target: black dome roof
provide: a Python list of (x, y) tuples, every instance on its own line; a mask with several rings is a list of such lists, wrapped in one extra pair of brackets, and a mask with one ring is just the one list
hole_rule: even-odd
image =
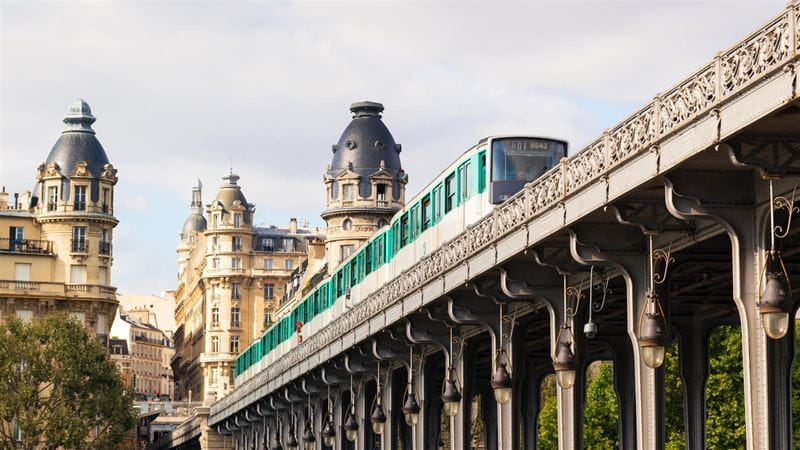
[[(98, 198), (98, 180), (102, 173), (105, 165), (110, 163), (108, 157), (103, 147), (95, 136), (95, 132), (91, 126), (97, 120), (92, 114), (89, 106), (83, 99), (78, 99), (73, 103), (63, 121), (67, 126), (52, 148), (44, 164), (46, 167), (50, 162), (55, 162), (64, 178), (61, 193), (62, 198), (68, 198), (69, 191), (66, 187), (70, 177), (77, 167), (79, 162), (86, 162), (88, 170), (93, 177), (91, 199), (96, 202)], [(35, 192), (39, 192), (39, 183)]]
[(187, 218), (185, 222), (182, 231), (183, 236), (187, 236), (189, 232), (197, 232), (199, 233), (205, 231), (207, 227), (207, 221), (203, 215), (197, 214), (190, 214)]
[(381, 167), (381, 161), (383, 161), (387, 170), (397, 171), (402, 170), (399, 154), (401, 147), (397, 145), (392, 135), (381, 119), (381, 113), (384, 109), (382, 104), (371, 102), (359, 102), (351, 105), (350, 109), (353, 114), (353, 118), (342, 134), (338, 142), (333, 148), (333, 157), (331, 165), (331, 171), (336, 172), (350, 168), (354, 170), (363, 169), (372, 169), (372, 174)]

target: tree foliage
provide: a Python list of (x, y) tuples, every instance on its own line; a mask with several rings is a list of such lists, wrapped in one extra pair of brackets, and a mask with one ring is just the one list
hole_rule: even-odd
[[(709, 339), (709, 363), (710, 371), (706, 386), (706, 429), (707, 449), (736, 449), (745, 447), (745, 434), (744, 393), (741, 332), (739, 326), (720, 326), (712, 332)], [(584, 444), (586, 448), (615, 448), (618, 442), (619, 416), (618, 401), (613, 383), (613, 365), (604, 362), (594, 371), (590, 369), (587, 374), (586, 401), (584, 412)], [(665, 433), (667, 450), (686, 449), (686, 439), (684, 425), (684, 388), (680, 372), (678, 344), (674, 342), (668, 349), (665, 360)], [(541, 385), (541, 404), (538, 423), (538, 449), (558, 449), (558, 437), (556, 387), (553, 376), (547, 376)], [(793, 429), (795, 442), (800, 442), (800, 364), (795, 364), (792, 374), (793, 398)], [(800, 322), (796, 322), (795, 340), (800, 347)]]
[(12, 317), (0, 326), (0, 448), (14, 449), (55, 448), (80, 449), (105, 449), (113, 447), (135, 423), (135, 415), (132, 405), (132, 395), (126, 391), (115, 364), (110, 360), (106, 351), (98, 341), (88, 335), (81, 325), (63, 315), (55, 314), (25, 323)]

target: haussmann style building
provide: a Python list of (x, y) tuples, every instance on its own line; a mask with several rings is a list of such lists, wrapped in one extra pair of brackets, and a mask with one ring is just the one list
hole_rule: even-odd
[(105, 343), (117, 307), (116, 288), (111, 285), (112, 249), (112, 234), (118, 222), (114, 215), (114, 187), (117, 182), (117, 170), (110, 162), (92, 127), (95, 119), (86, 101), (76, 100), (63, 120), (66, 126), (47, 157), (35, 172), (36, 181), (33, 191), (10, 195), (3, 186), (0, 196), (0, 319), (13, 316), (28, 320), (56, 311), (63, 312), (76, 319)]
[(240, 178), (232, 172), (226, 175), (213, 201), (204, 207), (202, 201), (202, 184), (198, 179), (193, 188), (190, 211), (180, 235), (178, 246), (178, 284), (174, 293), (176, 300), (175, 318), (177, 327), (174, 338), (176, 350), (172, 365), (176, 380), (176, 399), (206, 402), (224, 396), (233, 386), (233, 366), (236, 356), (272, 322), (272, 317), (292, 272), (306, 262), (309, 254), (323, 253), (324, 237), (319, 230), (300, 226), (296, 219), (291, 219), (287, 227), (254, 227), (255, 205), (248, 202), (238, 182)]

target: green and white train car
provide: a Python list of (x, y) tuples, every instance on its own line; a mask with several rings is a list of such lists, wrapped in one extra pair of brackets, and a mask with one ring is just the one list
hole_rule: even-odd
[(526, 136), (492, 136), (481, 140), (465, 152), (444, 170), (401, 210), (396, 213), (389, 224), (378, 231), (352, 255), (341, 263), (292, 310), (281, 318), (237, 357), (235, 368), (235, 380), (238, 385), (266, 368), (299, 343), (293, 336), (300, 325), (304, 337), (312, 336), (326, 325), (336, 320), (348, 309), (354, 306), (422, 258), (450, 240), (491, 212), (496, 206), (515, 194), (527, 183), (536, 179), (554, 167), (567, 155), (568, 145), (564, 140)]

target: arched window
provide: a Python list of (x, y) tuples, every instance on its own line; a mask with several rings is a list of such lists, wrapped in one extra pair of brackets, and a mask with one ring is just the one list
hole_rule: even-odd
[(352, 221), (349, 219), (345, 219), (343, 223), (342, 228), (345, 231), (350, 231), (352, 228)]

